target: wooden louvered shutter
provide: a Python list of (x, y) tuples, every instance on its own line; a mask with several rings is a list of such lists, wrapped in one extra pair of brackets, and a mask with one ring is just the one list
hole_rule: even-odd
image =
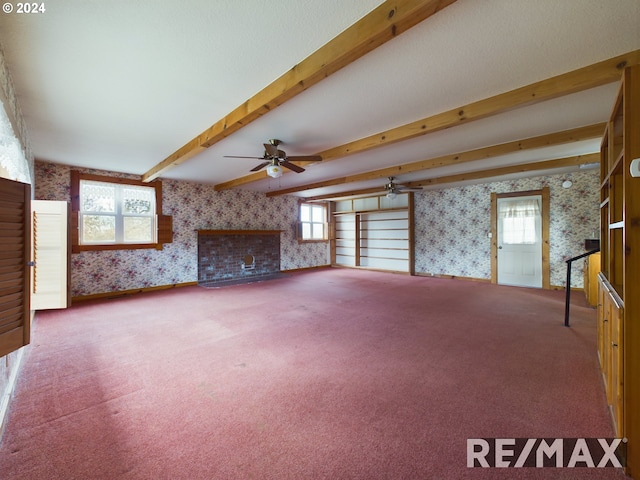
[(162, 215), (158, 215), (157, 220), (157, 238), (158, 248), (161, 249), (163, 244), (168, 243), (172, 243), (173, 233), (172, 216)]
[(31, 310), (38, 310), (64, 308), (69, 307), (71, 302), (70, 291), (70, 250), (68, 217), (69, 205), (66, 201), (34, 200), (30, 203), (32, 207), (32, 240), (34, 265), (31, 278)]
[(29, 266), (30, 252), (30, 197), (31, 193), (30, 185), (0, 178), (0, 357), (4, 356), (21, 347), (28, 344), (30, 340), (30, 292), (29, 288), (30, 278)]

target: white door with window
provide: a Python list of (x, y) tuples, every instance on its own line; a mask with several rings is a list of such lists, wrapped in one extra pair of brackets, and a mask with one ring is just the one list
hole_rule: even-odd
[(497, 264), (498, 284), (542, 288), (542, 216), (541, 209), (542, 199), (540, 195), (529, 196), (497, 198), (497, 233), (498, 237)]

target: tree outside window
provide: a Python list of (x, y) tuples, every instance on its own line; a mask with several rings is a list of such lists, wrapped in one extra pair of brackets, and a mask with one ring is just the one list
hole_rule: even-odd
[(155, 220), (155, 188), (85, 180), (80, 180), (80, 244), (145, 243), (156, 243), (155, 233), (156, 229)]

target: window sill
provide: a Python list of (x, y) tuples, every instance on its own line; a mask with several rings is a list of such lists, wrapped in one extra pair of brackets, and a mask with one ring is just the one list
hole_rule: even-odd
[(162, 250), (164, 244), (158, 243), (153, 243), (149, 244), (103, 244), (81, 245), (72, 245), (72, 253), (78, 253), (84, 251), (120, 250), (150, 249)]
[(317, 243), (326, 243), (330, 241), (327, 239), (309, 240), (298, 239), (298, 244)]

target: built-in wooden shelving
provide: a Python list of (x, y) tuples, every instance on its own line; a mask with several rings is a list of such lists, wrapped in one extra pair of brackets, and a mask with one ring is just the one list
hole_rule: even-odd
[(631, 159), (640, 158), (640, 66), (625, 68), (618, 94), (601, 143), (601, 196), (600, 200), (601, 244), (601, 273), (599, 277), (598, 310), (598, 352), (610, 407), (617, 437), (627, 438), (627, 458), (626, 473), (635, 478), (640, 478), (640, 384), (640, 178), (632, 177), (630, 171)]

